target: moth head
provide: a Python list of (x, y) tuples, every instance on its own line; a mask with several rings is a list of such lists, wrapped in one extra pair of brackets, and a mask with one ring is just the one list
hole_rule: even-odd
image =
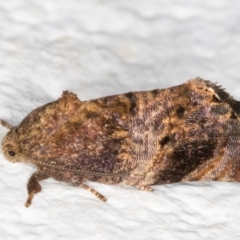
[(10, 125), (2, 120), (0, 120), (1, 125), (2, 125), (6, 127), (11, 130), (6, 134), (6, 135), (2, 141), (2, 147), (3, 153), (6, 159), (12, 162), (18, 162), (20, 161), (19, 156), (21, 151), (20, 150), (18, 145), (18, 141), (17, 128), (15, 127), (10, 126)]

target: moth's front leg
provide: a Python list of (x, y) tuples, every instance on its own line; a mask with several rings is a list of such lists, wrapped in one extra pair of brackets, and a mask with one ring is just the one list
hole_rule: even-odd
[(38, 172), (33, 173), (28, 182), (27, 186), (28, 194), (28, 198), (25, 204), (26, 207), (29, 207), (31, 204), (33, 198), (35, 194), (36, 194), (41, 191), (41, 184), (40, 186), (39, 181), (41, 181), (50, 177), (48, 172), (44, 171), (36, 171)]

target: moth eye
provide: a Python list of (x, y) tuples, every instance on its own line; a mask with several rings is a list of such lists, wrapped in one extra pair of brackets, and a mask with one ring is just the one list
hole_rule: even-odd
[(17, 154), (13, 151), (8, 151), (8, 154), (11, 156), (15, 156)]

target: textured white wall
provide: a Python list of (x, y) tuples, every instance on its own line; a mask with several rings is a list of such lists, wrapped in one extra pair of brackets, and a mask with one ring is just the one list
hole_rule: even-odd
[[(239, 78), (240, 54), (240, 2), (236, 0), (220, 0), (216, 1), (198, 0), (174, 0), (170, 1), (158, 0), (123, 0), (119, 1), (107, 0), (50, 0), (46, 1), (28, 0), (8, 0), (0, 2), (0, 117), (16, 125), (33, 109), (60, 96), (62, 91), (66, 89), (74, 91), (83, 100), (124, 92), (166, 87), (179, 84), (190, 78), (198, 76), (218, 82), (226, 87), (239, 100), (240, 83)], [(87, 191), (57, 182), (51, 179), (42, 182), (43, 191), (36, 196), (31, 207), (27, 209), (23, 206), (27, 196), (26, 187), (27, 180), (34, 171), (32, 166), (8, 163), (0, 153), (0, 239), (38, 240), (114, 239), (240, 239), (240, 202), (239, 198), (240, 190), (239, 183), (198, 183), (157, 186), (154, 193), (144, 192), (125, 186), (110, 186), (94, 183), (90, 184), (109, 199), (107, 203), (102, 203)], [(0, 139), (7, 131), (0, 126)]]

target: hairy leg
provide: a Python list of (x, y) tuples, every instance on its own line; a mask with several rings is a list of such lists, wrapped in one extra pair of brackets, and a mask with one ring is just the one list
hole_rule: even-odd
[(91, 192), (92, 193), (101, 200), (105, 202), (108, 200), (105, 198), (105, 197), (95, 190), (87, 185), (83, 183), (81, 183), (80, 186), (81, 187)]
[(58, 172), (52, 171), (51, 173), (51, 177), (58, 181), (62, 181), (70, 184), (76, 187), (80, 187), (87, 190), (95, 195), (96, 197), (105, 202), (107, 199), (102, 195), (94, 189), (89, 186), (88, 185), (84, 183), (87, 179), (80, 175), (76, 174), (72, 172)]
[(33, 173), (29, 180), (27, 185), (28, 193), (28, 198), (25, 204), (26, 207), (29, 207), (31, 204), (33, 198), (35, 194), (36, 194), (41, 191), (41, 184), (40, 186), (39, 181), (41, 181), (50, 177), (48, 172), (44, 171), (38, 171), (34, 173)]
[(63, 181), (71, 184), (71, 183), (75, 186), (81, 187), (89, 191), (95, 195), (95, 196), (104, 202), (108, 200), (102, 195), (94, 189), (90, 187), (84, 183), (82, 178), (77, 178), (73, 179), (76, 180), (73, 182), (69, 175), (65, 173), (61, 173), (53, 174), (53, 175), (46, 171), (38, 171), (34, 173), (33, 173), (28, 182), (27, 187), (29, 196), (25, 204), (26, 207), (29, 207), (35, 194), (36, 194), (41, 191), (41, 184), (40, 186), (39, 182), (46, 179), (50, 177), (52, 177), (57, 180)]

